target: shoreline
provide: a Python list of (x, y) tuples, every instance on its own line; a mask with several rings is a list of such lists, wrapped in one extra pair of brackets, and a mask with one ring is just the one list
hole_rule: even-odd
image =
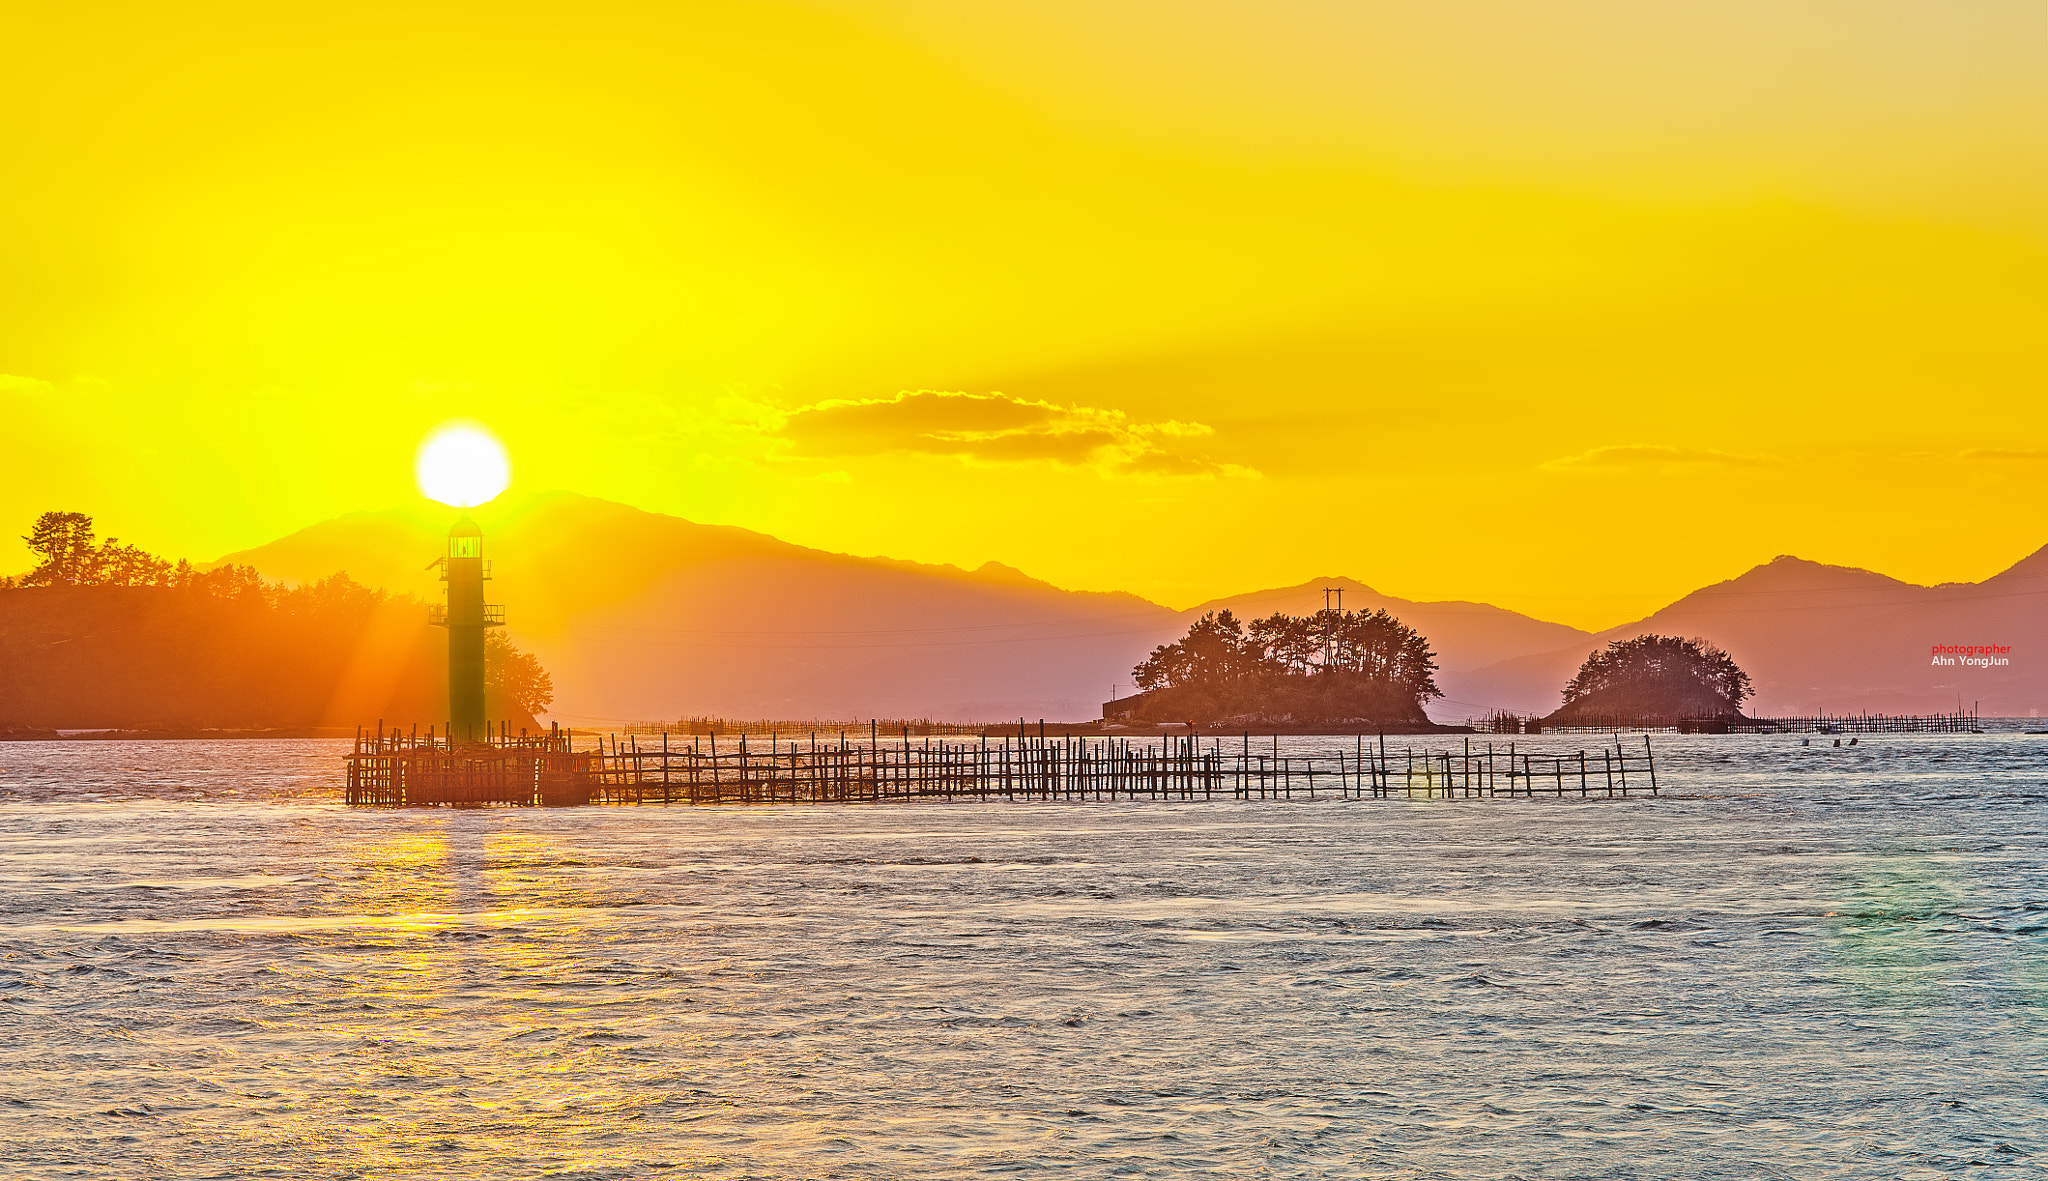
[(206, 728), (148, 728), (144, 729), (7, 727), (0, 729), (0, 742), (71, 742), (94, 741), (314, 739), (352, 739), (358, 731), (353, 727)]
[[(1231, 727), (1182, 723), (1121, 725), (1096, 722), (1048, 722), (1020, 725), (1013, 723), (968, 727), (973, 733), (948, 732), (944, 737), (957, 740), (983, 734), (991, 738), (1052, 736), (1185, 737), (1193, 734), (1206, 737), (1251, 736), (1384, 735), (1472, 734), (1478, 732), (1473, 726), (1453, 724), (1403, 724), (1385, 727), (1328, 725)], [(362, 731), (356, 727), (256, 727), (72, 728), (0, 727), (0, 742), (46, 742), (321, 739), (353, 739)], [(614, 727), (576, 727), (568, 732), (581, 736), (661, 733), (641, 725)], [(720, 737), (755, 736), (750, 729), (718, 732)], [(880, 736), (884, 742), (901, 739), (901, 731), (883, 731)], [(793, 729), (782, 733), (785, 739), (808, 735), (810, 731)], [(689, 733), (682, 730), (668, 730), (671, 735)], [(912, 729), (911, 738), (926, 737)]]

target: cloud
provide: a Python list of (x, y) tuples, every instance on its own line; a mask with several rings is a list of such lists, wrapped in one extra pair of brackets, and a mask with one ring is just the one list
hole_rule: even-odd
[(1170, 420), (1154, 423), (1133, 422), (1121, 411), (1021, 399), (999, 393), (981, 394), (922, 390), (901, 392), (890, 398), (824, 401), (791, 411), (775, 434), (790, 445), (790, 455), (806, 458), (832, 458), (909, 452), (953, 456), (985, 463), (1049, 462), (1119, 474), (1185, 476), (1247, 475), (1248, 469), (1216, 461), (1189, 448), (1191, 442), (1214, 435), (1212, 427)]
[(1962, 452), (1961, 458), (1969, 460), (2016, 461), (2037, 461), (2048, 460), (2048, 451), (2035, 450), (1992, 449), (1977, 449)]
[(55, 386), (50, 382), (30, 377), (0, 373), (0, 394), (47, 396), (55, 391)]
[(1675, 447), (1638, 445), (1601, 447), (1576, 455), (1547, 461), (1541, 465), (1544, 469), (1568, 471), (1624, 471), (1654, 469), (1718, 467), (1756, 468), (1769, 465), (1766, 458), (1710, 450)]

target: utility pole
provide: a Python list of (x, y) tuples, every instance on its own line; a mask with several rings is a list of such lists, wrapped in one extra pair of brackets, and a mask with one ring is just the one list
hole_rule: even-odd
[(1331, 613), (1331, 600), (1333, 593), (1336, 598), (1336, 613), (1341, 616), (1342, 609), (1341, 605), (1342, 587), (1325, 587), (1323, 591), (1325, 598), (1325, 606), (1323, 610), (1323, 671), (1332, 671), (1336, 663), (1336, 650), (1337, 644), (1336, 625), (1337, 619)]

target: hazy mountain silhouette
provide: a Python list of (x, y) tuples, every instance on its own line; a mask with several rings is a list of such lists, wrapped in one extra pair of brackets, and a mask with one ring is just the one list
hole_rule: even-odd
[[(993, 561), (975, 570), (818, 551), (738, 528), (711, 526), (567, 493), (550, 493), (476, 510), (495, 572), (490, 599), (507, 604), (513, 642), (539, 656), (555, 680), (557, 718), (580, 720), (655, 719), (698, 714), (781, 718), (895, 716), (974, 720), (1094, 717), (1114, 685), (1129, 693), (1131, 669), (1157, 645), (1178, 638), (1201, 612), (1226, 607), (1248, 617), (1320, 609), (1322, 586), (1343, 586), (1347, 609), (1384, 607), (1430, 638), (1446, 668), (1555, 649), (1587, 634), (1477, 603), (1415, 603), (1378, 594), (1354, 579), (1334, 578), (1222, 599), (1180, 613), (1129, 594), (1066, 591)], [(360, 582), (437, 601), (441, 591), (426, 563), (438, 555), (453, 511), (423, 504), (413, 510), (349, 514), (221, 560), (254, 566), (268, 577), (304, 581), (343, 569)]]
[[(1477, 602), (1408, 602), (1339, 576), (1214, 600), (1180, 613), (1129, 594), (1066, 591), (993, 561), (976, 570), (819, 551), (739, 528), (706, 525), (569, 493), (548, 493), (476, 509), (496, 573), (490, 597), (509, 606), (511, 639), (542, 659), (555, 679), (557, 718), (575, 721), (670, 719), (693, 714), (777, 718), (897, 716), (968, 720), (1093, 718), (1114, 684), (1129, 693), (1131, 667), (1206, 611), (1227, 608), (1245, 618), (1320, 610), (1324, 587), (1343, 587), (1346, 609), (1384, 608), (1427, 636), (1440, 657), (1438, 719), (1459, 719), (1499, 708), (1544, 714), (1557, 707), (1561, 687), (1595, 646), (1647, 632), (1707, 637), (1727, 649), (1756, 682), (1754, 708), (1769, 713), (1848, 710), (1927, 711), (1981, 699), (1987, 711), (2023, 713), (2048, 701), (2048, 679), (2025, 664), (2048, 620), (2037, 619), (2048, 576), (2048, 549), (1983, 583), (1920, 587), (1862, 570), (1784, 557), (1684, 597), (1645, 619), (1593, 634)], [(365, 584), (439, 600), (432, 561), (455, 512), (423, 503), (410, 510), (349, 514), (224, 559), (298, 582), (343, 570)], [(2012, 643), (2013, 664), (1996, 670), (1929, 666), (1933, 643)]]
[(1341, 600), (1332, 595), (1330, 603), (1354, 611), (1386, 610), (1430, 639), (1441, 669), (1461, 669), (1525, 655), (1550, 652), (1590, 638), (1590, 633), (1565, 625), (1543, 621), (1484, 603), (1461, 601), (1418, 602), (1384, 595), (1355, 580), (1344, 577), (1323, 577), (1292, 587), (1264, 590), (1213, 600), (1182, 613), (1189, 621), (1209, 611), (1227, 609), (1247, 621), (1280, 612), (1302, 616), (1324, 609), (1324, 588), (1342, 589)]
[[(1705, 637), (1725, 648), (1752, 678), (1756, 693), (1745, 712), (1767, 715), (1828, 712), (1935, 712), (1979, 702), (1986, 715), (2025, 715), (2048, 704), (2048, 617), (2041, 611), (2048, 588), (2048, 546), (1984, 582), (1918, 586), (1858, 568), (1831, 566), (1784, 555), (1732, 579), (1693, 592), (1644, 619), (1601, 632), (1585, 644), (1503, 661), (1460, 677), (1458, 693), (1488, 704), (1530, 713), (1556, 709), (1561, 687), (1595, 646), (1647, 633)], [(2006, 667), (1934, 666), (1931, 649), (1936, 644), (1995, 644), (2012, 646)]]
[[(1064, 591), (994, 562), (977, 570), (823, 552), (738, 528), (705, 525), (582, 496), (553, 493), (475, 511), (494, 570), (490, 601), (507, 604), (513, 642), (538, 656), (554, 678), (557, 718), (575, 721), (669, 719), (696, 714), (783, 718), (922, 717), (987, 720), (1018, 716), (1075, 719), (1095, 716), (1111, 685), (1176, 628), (1177, 613), (1130, 594)], [(301, 580), (344, 569), (361, 582), (439, 599), (439, 586), (422, 567), (439, 554), (452, 509), (350, 514), (221, 560), (252, 565), (270, 577)]]

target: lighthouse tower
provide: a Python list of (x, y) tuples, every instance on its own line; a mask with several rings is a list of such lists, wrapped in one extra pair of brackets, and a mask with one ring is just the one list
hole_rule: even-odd
[(485, 630), (504, 623), (504, 607), (485, 604), (483, 582), (491, 577), (489, 566), (482, 556), (482, 531), (466, 514), (449, 530), (446, 554), (438, 560), (447, 589), (447, 606), (429, 608), (429, 622), (448, 629), (449, 739), (455, 744), (487, 741), (484, 693), (485, 675)]

